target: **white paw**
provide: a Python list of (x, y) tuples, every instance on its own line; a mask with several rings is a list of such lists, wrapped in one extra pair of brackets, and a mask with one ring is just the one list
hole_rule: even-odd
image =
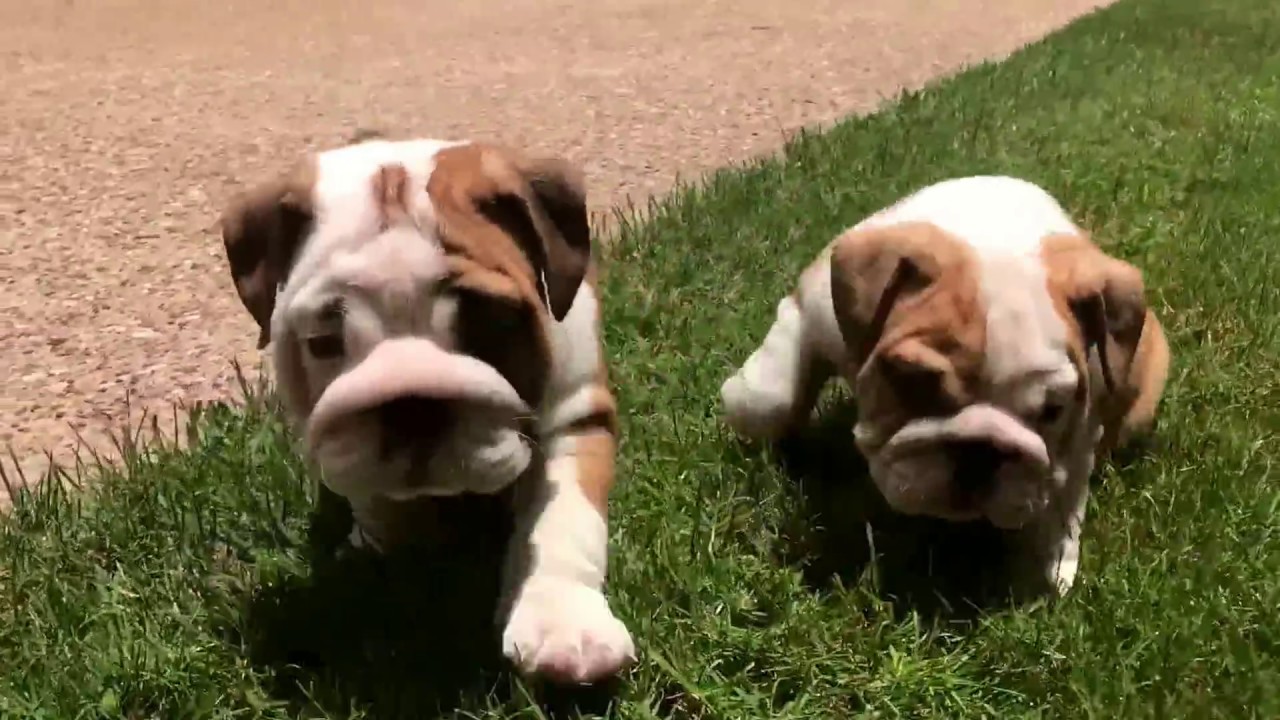
[(1076, 558), (1063, 558), (1051, 566), (1048, 570), (1048, 579), (1050, 583), (1056, 590), (1059, 596), (1065, 596), (1073, 586), (1078, 571), (1079, 563)]
[(375, 552), (381, 552), (382, 548), (373, 536), (366, 532), (357, 522), (353, 522), (352, 526), (347, 538), (349, 545), (356, 550), (365, 550)]
[(771, 389), (751, 381), (740, 372), (730, 378), (723, 384), (720, 392), (726, 422), (735, 432), (744, 437), (765, 440), (776, 440), (786, 434), (793, 421), (793, 394), (780, 382)]
[(1079, 553), (1078, 544), (1066, 541), (1050, 549), (1032, 548), (1024, 555), (1020, 565), (1023, 583), (1029, 583), (1027, 589), (1032, 590), (1038, 595), (1051, 595), (1064, 596), (1071, 590), (1079, 569)]
[(524, 586), (510, 614), (503, 635), (503, 652), (522, 672), (559, 682), (587, 684), (613, 676), (636, 659), (633, 642), (627, 628), (612, 614), (604, 597), (599, 591), (572, 581), (532, 579)]

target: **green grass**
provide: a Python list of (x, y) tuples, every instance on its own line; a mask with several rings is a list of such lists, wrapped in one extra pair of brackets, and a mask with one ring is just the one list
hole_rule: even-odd
[[(605, 259), (606, 339), (625, 418), (613, 519), (611, 601), (635, 634), (643, 662), (609, 692), (563, 693), (514, 681), (492, 657), (493, 632), (459, 588), (484, 592), (492, 543), (454, 548), (449, 557), (322, 562), (337, 525), (312, 522), (312, 489), (267, 401), (208, 409), (196, 418), (187, 452), (150, 444), (118, 470), (80, 469), (98, 477), (85, 493), (50, 484), (21, 500), (0, 533), (0, 718), (171, 718), (434, 717), (542, 717), (598, 710), (619, 718), (1082, 717), (1280, 717), (1280, 493), (1273, 472), (1280, 448), (1280, 5), (1270, 0), (1126, 0), (997, 65), (979, 67), (828, 132), (796, 139), (779, 160), (723, 172), (658, 204), (646, 222), (627, 226)], [(1019, 174), (1049, 187), (1115, 253), (1143, 266), (1176, 355), (1162, 422), (1152, 444), (1102, 468), (1090, 507), (1080, 580), (1064, 601), (1029, 608), (973, 610), (963, 580), (998, 544), (984, 533), (880, 517), (853, 476), (832, 473), (833, 460), (850, 461), (837, 402), (826, 425), (783, 449), (758, 449), (733, 441), (717, 419), (717, 386), (757, 343), (797, 272), (838, 230), (924, 183), (980, 171)]]

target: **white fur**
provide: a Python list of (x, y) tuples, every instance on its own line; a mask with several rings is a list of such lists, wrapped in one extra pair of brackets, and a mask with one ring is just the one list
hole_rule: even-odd
[[(1067, 354), (1067, 327), (1052, 305), (1039, 252), (1046, 235), (1079, 232), (1058, 202), (1036, 184), (1008, 176), (974, 176), (943, 181), (922, 189), (859, 223), (856, 228), (879, 227), (908, 222), (929, 222), (968, 244), (978, 257), (980, 296), (987, 309), (987, 347), (984, 370), (991, 387), (985, 402), (989, 435), (999, 435), (997, 428), (1025, 427), (1019, 416), (1033, 415), (1048, 399), (1071, 403), (1078, 376)], [(721, 389), (727, 422), (737, 431), (751, 437), (776, 438), (807, 416), (822, 380), (846, 360), (846, 352), (831, 302), (829, 246), (803, 274), (795, 294), (780, 301), (776, 320), (761, 345)], [(1064, 428), (1062, 421), (1035, 430), (1039, 446), (1027, 439), (1018, 447), (1023, 460), (1001, 470), (1000, 489), (985, 507), (985, 515), (1001, 527), (1019, 527), (1042, 573), (1064, 593), (1078, 566), (1078, 541), (1099, 422), (1087, 411), (1077, 428)], [(929, 447), (956, 435), (958, 424), (953, 420), (920, 419), (907, 423), (894, 438), (870, 421), (859, 422), (854, 434), (869, 461), (874, 479), (893, 505), (903, 511), (947, 516), (939, 501), (953, 471), (944, 454)], [(1073, 429), (1076, 442), (1065, 443)]]
[(577, 465), (570, 442), (559, 442), (561, 453), (547, 463), (544, 497), (520, 503), (524, 507), (538, 510), (522, 516), (507, 570), (511, 608), (503, 635), (504, 653), (526, 672), (547, 672), (582, 683), (612, 674), (635, 657), (634, 644), (625, 626), (614, 617), (601, 590), (607, 565), (607, 527), (604, 519), (583, 495), (578, 484)]
[(553, 372), (538, 420), (547, 459), (545, 477), (519, 504), (521, 511), (510, 552), (505, 581), (511, 609), (503, 633), (504, 653), (527, 672), (544, 672), (582, 683), (614, 674), (636, 656), (632, 639), (624, 625), (614, 617), (602, 592), (607, 569), (607, 523), (580, 489), (576, 438), (563, 430), (571, 424), (599, 409), (588, 400), (602, 379), (597, 299), (591, 287), (583, 283), (569, 312), (551, 331)]
[(565, 422), (570, 422), (582, 416), (572, 413), (573, 405), (584, 392), (596, 387), (603, 375), (601, 364), (601, 341), (598, 330), (599, 306), (594, 290), (589, 284), (583, 282), (575, 295), (573, 303), (563, 319), (550, 328), (552, 371), (541, 406), (542, 410), (539, 417), (540, 429), (544, 434), (553, 432)]
[(804, 339), (804, 317), (794, 297), (786, 296), (778, 304), (775, 321), (759, 348), (750, 356), (739, 371), (725, 382), (721, 389), (727, 422), (738, 432), (747, 437), (777, 438), (786, 431), (801, 399), (802, 389), (813, 349)]
[(739, 370), (721, 386), (721, 396), (727, 423), (737, 432), (747, 437), (776, 440), (806, 418), (821, 388), (843, 361), (845, 349), (831, 301), (830, 255), (831, 247), (827, 247), (803, 273), (797, 291), (779, 301), (774, 322), (764, 340)]

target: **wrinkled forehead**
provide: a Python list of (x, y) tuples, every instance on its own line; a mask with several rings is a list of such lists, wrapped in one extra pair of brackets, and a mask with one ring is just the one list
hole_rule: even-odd
[(1038, 255), (1015, 252), (988, 251), (978, 254), (980, 269), (979, 293), (985, 310), (986, 338), (983, 373), (993, 399), (1013, 404), (1034, 406), (1042, 400), (1045, 393), (1069, 393), (1076, 387), (1080, 375), (1072, 349), (1073, 340), (1067, 319), (1049, 291), (1047, 269)]
[(430, 220), (432, 205), (425, 189), (436, 166), (436, 158), (441, 151), (464, 143), (424, 139), (404, 141), (373, 140), (320, 153), (315, 159), (315, 183), (312, 194), (315, 211), (315, 231), (326, 236), (359, 235), (376, 231), (381, 219), (381, 205), (375, 185), (379, 174), (384, 168), (402, 168), (405, 174), (405, 194), (402, 199), (410, 211), (421, 220)]
[(314, 184), (311, 191), (314, 221), (281, 299), (296, 312), (305, 312), (310, 304), (322, 303), (330, 294), (401, 295), (409, 297), (427, 290), (447, 272), (445, 257), (437, 234), (434, 208), (426, 189), (440, 151), (461, 144), (435, 140), (391, 141), (375, 140), (319, 153), (314, 159)]

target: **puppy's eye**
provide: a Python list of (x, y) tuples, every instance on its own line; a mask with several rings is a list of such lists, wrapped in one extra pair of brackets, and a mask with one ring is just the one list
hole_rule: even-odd
[[(452, 294), (459, 302), (459, 316), (465, 320), (465, 324), (472, 325), (494, 334), (501, 335), (518, 329), (526, 322), (527, 310), (520, 302), (465, 289), (456, 289)], [(474, 328), (461, 328), (465, 331)]]
[(322, 360), (334, 359), (342, 356), (344, 352), (344, 340), (342, 334), (335, 333), (331, 334), (312, 336), (305, 339), (308, 351), (314, 358)]
[(1049, 401), (1044, 404), (1037, 417), (1038, 423), (1044, 425), (1050, 425), (1056, 422), (1062, 415), (1064, 411), (1064, 406), (1060, 402)]
[(939, 370), (892, 356), (880, 356), (880, 366), (884, 377), (905, 410), (912, 416), (927, 417), (943, 416), (955, 411), (958, 403), (946, 392), (944, 373)]

